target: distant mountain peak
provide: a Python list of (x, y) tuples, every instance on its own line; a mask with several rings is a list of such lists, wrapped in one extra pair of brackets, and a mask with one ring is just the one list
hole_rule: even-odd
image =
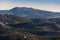
[(24, 7), (15, 7), (10, 10), (15, 9), (32, 9), (34, 8)]
[(60, 13), (47, 11), (43, 10), (36, 9), (27, 7), (15, 7), (9, 10), (1, 11), (0, 10), (0, 14), (10, 14), (15, 15), (20, 17), (33, 18), (40, 18), (45, 19), (52, 18), (56, 18), (60, 17)]

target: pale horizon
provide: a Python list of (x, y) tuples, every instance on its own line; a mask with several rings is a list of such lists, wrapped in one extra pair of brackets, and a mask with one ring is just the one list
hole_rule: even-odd
[(60, 12), (60, 5), (58, 4), (60, 4), (59, 0), (48, 0), (50, 1), (46, 0), (0, 0), (0, 10), (8, 10), (15, 7), (29, 7), (37, 9), (49, 11), (56, 12)]

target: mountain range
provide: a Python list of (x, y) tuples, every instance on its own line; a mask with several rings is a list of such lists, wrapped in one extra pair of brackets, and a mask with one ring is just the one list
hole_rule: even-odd
[(53, 12), (42, 10), (32, 8), (22, 7), (15, 7), (9, 10), (0, 10), (0, 14), (10, 14), (15, 15), (20, 17), (33, 18), (39, 18), (44, 19), (55, 18), (59, 18), (60, 17), (60, 13), (58, 12)]
[[(14, 8), (13, 8), (9, 10), (0, 10), (0, 33), (1, 33), (0, 36), (2, 34), (7, 35), (8, 34), (9, 35), (16, 33), (16, 32), (29, 34), (29, 35), (32, 34), (39, 36), (60, 36), (60, 13), (58, 12), (53, 12), (42, 10), (35, 9), (31, 8), (21, 7), (16, 7)], [(2, 30), (3, 31), (1, 31), (1, 30)], [(14, 32), (15, 33), (13, 33), (13, 32)]]

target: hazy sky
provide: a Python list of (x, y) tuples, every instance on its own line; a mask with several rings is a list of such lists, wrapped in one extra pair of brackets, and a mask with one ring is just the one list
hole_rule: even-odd
[(31, 7), (37, 9), (47, 10), (50, 11), (60, 12), (60, 0), (0, 0), (0, 10), (4, 10), (13, 8), (14, 7), (18, 7), (16, 6), (21, 7)]

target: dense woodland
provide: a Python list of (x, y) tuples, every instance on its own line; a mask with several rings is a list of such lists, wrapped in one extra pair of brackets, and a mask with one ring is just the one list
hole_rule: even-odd
[[(42, 35), (42, 38), (44, 38), (44, 36), (48, 36), (48, 37), (52, 36), (58, 38), (59, 38), (60, 34), (60, 19), (59, 18), (45, 19), (39, 19), (41, 18), (33, 19), (29, 18), (19, 17), (14, 15), (8, 14), (3, 14), (5, 15), (0, 14), (0, 39), (3, 40), (40, 40)], [(46, 40), (48, 40), (47, 38)]]

